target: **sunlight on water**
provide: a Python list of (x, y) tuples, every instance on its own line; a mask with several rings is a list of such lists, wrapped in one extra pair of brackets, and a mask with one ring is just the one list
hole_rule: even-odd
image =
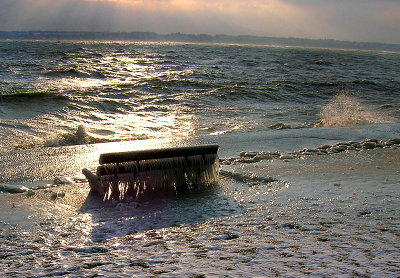
[(98, 87), (115, 84), (119, 84), (120, 82), (118, 79), (104, 80), (95, 79), (91, 78), (65, 78), (61, 80), (60, 81), (60, 88), (64, 89), (65, 88), (77, 89), (78, 88), (87, 88)]
[[(398, 55), (377, 56), (373, 53), (346, 52), (340, 51), (221, 45), (138, 43), (30, 42), (0, 42), (0, 55), (5, 69), (0, 71), (0, 128), (3, 133), (0, 139), (0, 150), (33, 148), (43, 146), (86, 144), (151, 138), (235, 134), (276, 129), (310, 127), (321, 118), (319, 126), (333, 126), (393, 122), (386, 112), (399, 121), (398, 90)], [(358, 98), (337, 96), (327, 106), (326, 101), (344, 89)], [(85, 130), (83, 138), (76, 133), (78, 126), (83, 126)], [(383, 109), (366, 106), (370, 102)], [(388, 69), (383, 76), (379, 69), (383, 68)], [(339, 63), (345, 57), (346, 64)]]
[[(225, 276), (296, 277), (399, 276), (400, 263), (394, 259), (399, 253), (399, 180), (400, 130), (399, 77), (400, 59), (398, 54), (383, 55), (375, 52), (296, 48), (277, 48), (236, 45), (170, 44), (104, 42), (100, 43), (27, 41), (0, 41), (0, 190), (4, 192), (0, 194), (0, 271), (5, 277), (58, 276), (85, 277), (218, 277)], [(82, 172), (83, 168), (96, 169), (103, 153), (190, 146), (211, 143), (220, 145), (221, 168), (218, 185), (187, 194), (139, 200), (109, 201), (93, 196)], [(181, 170), (187, 165), (170, 160), (162, 162), (147, 161), (141, 171), (145, 186), (159, 183), (165, 173), (170, 179), (184, 176)], [(116, 166), (121, 182), (130, 182), (130, 172), (125, 176)], [(331, 127), (317, 128), (313, 125), (320, 119), (320, 125)], [(192, 172), (206, 168), (196, 165)], [(336, 95), (344, 90), (349, 93)]]
[(177, 136), (186, 136), (193, 132), (193, 125), (190, 116), (181, 116), (177, 113), (165, 114), (164, 113), (160, 115), (155, 113), (145, 113), (141, 115), (133, 114), (123, 115), (115, 120), (116, 125), (120, 126), (119, 130), (123, 130), (123, 127), (128, 130), (128, 133), (133, 131), (137, 134), (141, 134), (148, 138), (155, 138)]

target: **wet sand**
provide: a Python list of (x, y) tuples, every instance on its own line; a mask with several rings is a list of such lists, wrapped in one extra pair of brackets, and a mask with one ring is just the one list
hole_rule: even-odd
[(224, 176), (215, 188), (184, 197), (159, 199), (155, 201), (102, 204), (98, 199), (89, 196), (87, 183), (68, 184), (44, 190), (38, 190), (30, 197), (28, 193), (1, 195), (0, 200), (3, 205), (1, 221), (0, 269), (5, 275), (12, 276), (32, 275), (41, 276), (63, 275), (74, 277), (97, 275), (126, 277), (135, 276), (146, 277), (159, 276), (163, 277), (190, 276), (204, 277), (223, 276), (332, 276), (340, 277), (359, 276), (373, 277), (382, 276), (397, 276), (400, 272), (400, 169), (400, 149), (375, 149), (367, 151), (308, 157), (304, 160), (296, 159), (287, 161), (277, 160), (248, 164), (222, 166), (224, 170), (251, 176), (276, 178), (274, 182), (253, 181), (248, 183)]

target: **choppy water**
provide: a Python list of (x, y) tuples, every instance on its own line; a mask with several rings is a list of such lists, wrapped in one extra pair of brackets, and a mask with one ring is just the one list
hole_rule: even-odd
[[(224, 174), (216, 187), (192, 195), (138, 202), (104, 204), (88, 195), (88, 188), (80, 173), (82, 167), (97, 166), (99, 154), (105, 152), (207, 143), (220, 144), (220, 158), (237, 157), (240, 151), (275, 151), (286, 152), (349, 140), (359, 141), (367, 137), (381, 139), (400, 138), (400, 53), (234, 45), (60, 42), (26, 41), (0, 41), (0, 190), (8, 193), (0, 194), (0, 270), (8, 276), (67, 276), (76, 277), (102, 275), (110, 277), (151, 276), (252, 276), (398, 276), (400, 272), (399, 220), (399, 151), (395, 149), (318, 157), (286, 162), (282, 160), (223, 166)], [(250, 183), (238, 176), (253, 177)]]
[(50, 146), (153, 138), (180, 137), (268, 130), (269, 126), (280, 123), (285, 127), (313, 126), (320, 121), (325, 125), (351, 125), (355, 123), (374, 123), (399, 121), (400, 53), (270, 47), (258, 46), (174, 44), (43, 42), (25, 42), (1, 41), (0, 46), (0, 114), (1, 144), (4, 148), (21, 148), (44, 145)]

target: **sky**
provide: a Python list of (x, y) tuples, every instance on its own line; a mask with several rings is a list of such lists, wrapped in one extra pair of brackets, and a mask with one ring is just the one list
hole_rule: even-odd
[(248, 35), (321, 39), (329, 39), (391, 43), (400, 43), (400, 0), (0, 0), (0, 30), (5, 31), (53, 30), (62, 31), (80, 31), (153, 32), (165, 34), (178, 32), (192, 34), (207, 34)]

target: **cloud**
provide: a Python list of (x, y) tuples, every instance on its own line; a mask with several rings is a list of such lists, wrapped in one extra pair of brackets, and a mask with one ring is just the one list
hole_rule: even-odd
[(400, 28), (400, 2), (396, 0), (340, 0), (334, 1), (320, 0), (165, 0), (0, 0), (0, 28), (4, 30), (55, 30), (78, 31), (151, 31), (161, 33), (181, 32), (186, 33), (230, 34), (234, 35), (247, 34), (266, 36), (301, 37), (314, 38), (330, 38), (346, 40), (374, 41), (400, 43), (398, 32)]
[(400, 38), (399, 34), (400, 26), (400, 1), (394, 0), (382, 0), (378, 1), (368, 0), (346, 0), (328, 1), (306, 0), (281, 0), (303, 11), (306, 17), (318, 24), (310, 30), (315, 34), (322, 34), (326, 37), (333, 37), (346, 40), (375, 41), (400, 43)]

